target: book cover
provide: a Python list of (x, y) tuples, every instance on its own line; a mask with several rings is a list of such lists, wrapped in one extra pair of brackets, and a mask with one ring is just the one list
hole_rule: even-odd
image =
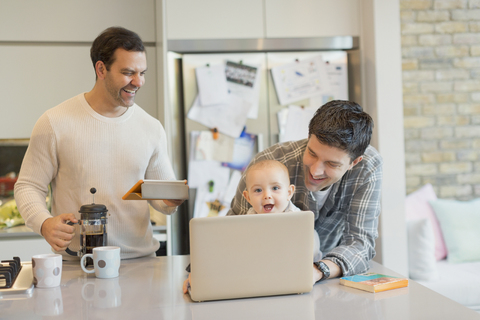
[(343, 285), (374, 293), (408, 286), (408, 278), (404, 278), (392, 277), (392, 276), (374, 273), (364, 273), (362, 274), (340, 278), (340, 284)]

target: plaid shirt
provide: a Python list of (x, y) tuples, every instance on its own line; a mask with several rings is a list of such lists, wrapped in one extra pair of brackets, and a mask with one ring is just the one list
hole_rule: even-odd
[[(383, 160), (377, 151), (370, 145), (366, 150), (362, 161), (346, 172), (340, 180), (331, 186), (331, 190), (323, 206), (318, 205), (313, 193), (306, 188), (303, 160), (303, 156), (306, 149), (308, 139), (277, 144), (257, 154), (251, 163), (267, 159), (275, 159), (285, 164), (288, 169), (290, 177), (290, 182), (296, 186), (292, 201), (300, 209), (313, 211), (315, 215), (315, 229), (319, 235), (321, 250), (325, 255), (322, 259), (328, 259), (340, 266), (343, 272), (343, 276), (349, 276), (366, 271), (369, 267), (368, 263), (375, 255), (374, 245), (378, 234), (378, 220), (380, 212), (380, 199), (382, 176), (382, 166)], [(232, 201), (228, 215), (246, 214), (250, 206), (241, 193), (245, 190), (245, 175), (243, 174), (237, 189), (236, 195)]]

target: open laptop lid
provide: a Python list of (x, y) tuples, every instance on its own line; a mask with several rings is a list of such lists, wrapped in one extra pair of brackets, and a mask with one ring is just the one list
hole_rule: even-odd
[(301, 293), (312, 291), (313, 279), (313, 245), (314, 215), (311, 211), (203, 218), (195, 218), (190, 221), (191, 297), (193, 301), (201, 301)]

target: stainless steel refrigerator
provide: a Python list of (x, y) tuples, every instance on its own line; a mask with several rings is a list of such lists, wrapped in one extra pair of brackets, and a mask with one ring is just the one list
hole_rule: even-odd
[[(271, 73), (271, 68), (321, 55), (323, 60), (335, 64), (343, 64), (347, 69), (348, 99), (361, 102), (359, 38), (355, 37), (331, 37), (329, 38), (279, 39), (198, 40), (168, 40), (167, 66), (168, 90), (166, 108), (170, 108), (171, 118), (165, 120), (173, 129), (173, 147), (174, 169), (177, 177), (183, 178), (188, 176), (188, 164), (190, 145), (190, 133), (195, 130), (206, 130), (210, 129), (186, 117), (198, 93), (195, 68), (207, 65), (221, 64), (230, 61), (247, 65), (259, 66), (257, 72), (260, 72), (260, 87), (258, 117), (247, 121), (246, 131), (258, 136), (254, 154), (280, 141), (277, 113), (287, 105), (280, 105)], [(176, 214), (172, 216), (169, 225), (169, 254), (189, 254), (189, 233), (188, 224), (193, 215), (195, 192), (192, 188), (189, 201), (182, 206)], [(295, 101), (295, 105), (309, 105), (309, 99)]]

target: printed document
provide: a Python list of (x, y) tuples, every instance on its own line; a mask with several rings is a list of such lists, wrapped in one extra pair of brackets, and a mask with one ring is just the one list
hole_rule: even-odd
[(248, 118), (253, 119), (258, 119), (258, 114), (260, 91), (260, 77), (261, 73), (259, 71), (260, 66), (251, 66), (228, 61), (227, 60), (225, 67), (225, 73), (227, 81), (227, 85), (230, 93), (240, 97), (252, 105), (248, 114)]

